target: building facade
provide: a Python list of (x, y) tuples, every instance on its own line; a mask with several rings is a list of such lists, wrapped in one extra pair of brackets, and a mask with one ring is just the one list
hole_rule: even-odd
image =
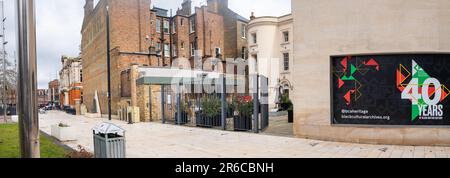
[(49, 102), (49, 98), (48, 93), (49, 95), (49, 90), (47, 89), (38, 89), (37, 93), (38, 105), (38, 106), (42, 108), (43, 107), (47, 106)]
[(56, 107), (59, 107), (60, 105), (60, 84), (59, 80), (56, 79), (50, 82), (49, 81), (48, 92), (49, 102)]
[(315, 1), (305, 0), (296, 0), (291, 2), (294, 21), (294, 66), (295, 71), (292, 75), (295, 91), (293, 95), (295, 116), (294, 129), (296, 136), (307, 138), (350, 142), (388, 144), (423, 145), (450, 145), (450, 129), (446, 127), (391, 126), (387, 127), (370, 125), (366, 126), (355, 126), (347, 125), (336, 126), (332, 125), (330, 116), (331, 108), (330, 56), (337, 55), (391, 53), (429, 52), (450, 52), (450, 41), (444, 39), (450, 39), (450, 1), (444, 0), (418, 1), (386, 0), (345, 0), (337, 1), (319, 0)]
[[(228, 8), (228, 1), (209, 0), (207, 6), (195, 7), (195, 12), (191, 12), (191, 0), (183, 0), (182, 7), (174, 14), (168, 14), (168, 10), (156, 7), (151, 8), (151, 0), (129, 0), (125, 1), (119, 0), (100, 0), (98, 4), (94, 6), (93, 0), (86, 0), (85, 9), (85, 16), (82, 31), (81, 57), (83, 61), (83, 93), (84, 103), (87, 107), (89, 112), (95, 112), (108, 113), (107, 106), (107, 68), (106, 61), (107, 53), (106, 44), (107, 40), (106, 35), (106, 6), (109, 1), (110, 37), (109, 41), (111, 45), (109, 52), (111, 56), (111, 95), (112, 113), (117, 114), (120, 109), (134, 104), (133, 99), (137, 93), (130, 76), (132, 66), (163, 68), (188, 68), (180, 63), (175, 63), (176, 58), (183, 58), (190, 62), (191, 68), (197, 68), (210, 71), (217, 70), (215, 64), (206, 62), (204, 65), (194, 66), (202, 63), (212, 56), (221, 59), (226, 57), (237, 58), (246, 54), (246, 39), (239, 35), (246, 29), (246, 20)], [(225, 37), (237, 38), (231, 42), (226, 42)], [(142, 98), (143, 105), (148, 104), (148, 99)], [(229, 24), (232, 24), (232, 29), (224, 30)], [(98, 110), (96, 102), (99, 106)]]
[[(132, 64), (137, 64), (141, 66), (149, 66), (158, 63), (158, 56), (149, 52), (151, 44), (150, 40), (152, 25), (150, 14), (150, 0), (129, 0), (125, 1), (121, 0), (100, 0), (94, 8), (94, 0), (86, 0), (85, 8), (85, 15), (82, 30), (81, 54), (83, 69), (83, 98), (89, 112), (100, 113), (108, 113), (108, 108), (107, 57), (107, 53), (110, 53), (111, 59), (111, 97), (112, 113), (116, 114), (116, 112), (119, 108), (119, 104), (122, 98), (120, 77), (123, 71), (128, 70)], [(109, 2), (110, 33), (110, 49), (107, 49), (107, 32), (106, 28), (107, 6)], [(160, 63), (169, 63), (165, 61)]]
[(293, 71), (293, 19), (291, 14), (279, 17), (256, 17), (252, 16), (248, 26), (248, 35), (249, 59), (250, 63), (249, 68), (250, 73), (256, 73), (268, 79), (268, 86), (269, 94), (268, 99), (269, 109), (273, 111), (277, 111), (280, 100), (280, 96), (284, 94), (288, 95), (293, 92), (292, 79), (291, 75)]
[(59, 73), (60, 79), (60, 103), (65, 107), (74, 108), (76, 104), (76, 100), (82, 101), (82, 82), (83, 78), (82, 73), (82, 62), (81, 58), (77, 57), (73, 57), (61, 56), (61, 62), (63, 67)]
[(5, 91), (7, 92), (7, 96), (6, 101), (5, 101), (8, 107), (9, 112), (11, 112), (8, 114), (14, 114), (16, 113), (17, 103), (17, 97), (16, 90), (14, 89), (10, 90)]
[[(224, 60), (234, 60), (238, 58), (248, 59), (247, 54), (248, 50), (246, 33), (249, 20), (238, 14), (229, 8), (228, 4), (228, 0), (208, 0), (207, 5), (200, 7), (194, 7), (195, 11), (191, 13), (191, 0), (184, 0), (182, 4), (182, 8), (177, 10), (177, 14), (174, 18), (174, 29), (180, 33), (174, 35), (177, 56), (190, 58), (191, 64), (193, 68), (198, 67), (193, 60), (196, 55), (203, 59), (203, 63), (208, 58), (216, 58)], [(210, 64), (204, 63), (202, 70), (212, 71), (212, 67)], [(200, 54), (196, 54), (197, 50)]]

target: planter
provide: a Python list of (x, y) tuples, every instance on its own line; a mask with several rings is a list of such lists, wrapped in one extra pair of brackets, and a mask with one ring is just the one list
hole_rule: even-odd
[(201, 112), (196, 112), (196, 126), (201, 127), (205, 127), (209, 128), (216, 127), (220, 127), (222, 124), (221, 116), (220, 115), (213, 117), (207, 117), (200, 113)]
[(232, 107), (228, 107), (227, 110), (227, 118), (230, 118), (234, 116), (234, 109)]
[(293, 123), (294, 121), (294, 115), (293, 110), (288, 110), (288, 121), (289, 123)]
[(183, 111), (182, 113), (181, 111), (181, 122), (178, 122), (178, 114), (179, 113), (175, 112), (175, 116), (174, 121), (175, 119), (175, 124), (179, 125), (183, 125), (188, 123), (189, 121), (188, 117), (188, 113)]
[(282, 103), (280, 105), (280, 109), (283, 111), (289, 110), (287, 109), (291, 106), (290, 105), (289, 103)]
[(58, 125), (54, 125), (52, 126), (51, 127), (51, 135), (60, 141), (64, 142), (67, 141), (74, 141), (76, 140), (76, 136), (75, 134), (76, 132), (74, 128), (70, 127), (61, 127)]
[(252, 130), (252, 121), (251, 117), (246, 117), (234, 116), (233, 120), (234, 126), (234, 130), (237, 131), (247, 131)]
[(12, 122), (17, 123), (18, 123), (19, 119), (17, 115), (15, 115), (11, 116), (11, 118)]

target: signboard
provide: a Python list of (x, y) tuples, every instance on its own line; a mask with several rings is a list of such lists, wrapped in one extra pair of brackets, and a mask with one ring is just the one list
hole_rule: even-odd
[(450, 54), (393, 54), (391, 55), (338, 56), (331, 57), (332, 111), (332, 124), (379, 125), (399, 125), (450, 126)]

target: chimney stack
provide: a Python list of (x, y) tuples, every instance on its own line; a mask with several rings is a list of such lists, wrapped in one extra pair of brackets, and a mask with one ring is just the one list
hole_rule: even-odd
[(254, 12), (251, 12), (250, 20), (253, 20), (257, 17), (254, 16)]
[(228, 9), (228, 0), (208, 0), (207, 3), (208, 9), (213, 12), (220, 13), (220, 12), (224, 12), (225, 9)]
[(177, 10), (177, 15), (190, 16), (191, 14), (192, 8), (192, 4), (191, 0), (183, 0), (182, 7), (182, 9), (181, 10)]
[(84, 16), (86, 17), (93, 11), (94, 7), (94, 0), (87, 0), (85, 1), (84, 12)]

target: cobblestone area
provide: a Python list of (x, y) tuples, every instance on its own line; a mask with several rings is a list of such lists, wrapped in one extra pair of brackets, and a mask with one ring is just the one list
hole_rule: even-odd
[[(191, 158), (195, 157), (204, 158), (324, 158), (428, 158), (448, 158), (450, 155), (450, 147), (423, 147), (357, 144), (319, 141), (313, 140), (274, 136), (259, 134), (225, 131), (169, 125), (165, 125), (158, 123), (142, 123), (130, 125), (121, 121), (113, 120), (112, 122), (122, 127), (127, 130), (126, 136), (127, 142), (127, 157), (132, 158)], [(76, 128), (77, 130), (78, 141), (64, 143), (75, 149), (80, 144), (92, 152), (93, 148), (92, 133), (91, 129), (96, 125), (107, 120), (103, 118), (94, 119), (81, 116), (74, 116), (59, 112), (51, 112), (40, 116), (40, 129), (45, 132), (50, 134), (50, 126), (62, 122)]]

